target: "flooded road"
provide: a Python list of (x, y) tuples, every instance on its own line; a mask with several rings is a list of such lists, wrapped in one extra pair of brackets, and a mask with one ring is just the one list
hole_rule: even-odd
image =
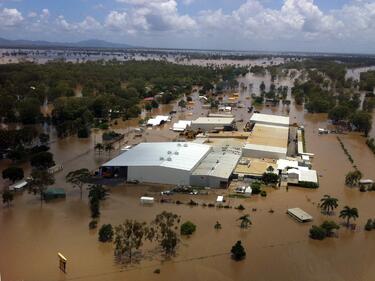
[[(312, 167), (319, 172), (320, 189), (314, 190), (295, 188), (275, 190), (267, 188), (268, 196), (243, 199), (228, 199), (231, 206), (244, 205), (247, 210), (221, 209), (194, 206), (155, 203), (151, 208), (139, 205), (139, 197), (145, 194), (158, 196), (160, 189), (154, 186), (136, 186), (128, 185), (113, 187), (109, 198), (103, 203), (99, 225), (106, 223), (119, 224), (127, 218), (150, 222), (160, 211), (167, 210), (181, 215), (182, 221), (189, 220), (197, 224), (197, 232), (188, 238), (183, 238), (175, 257), (165, 262), (159, 254), (146, 257), (142, 262), (125, 268), (114, 263), (112, 244), (99, 244), (96, 231), (87, 229), (90, 218), (86, 190), (83, 201), (79, 200), (79, 191), (65, 183), (64, 178), (69, 171), (80, 168), (96, 169), (99, 165), (116, 155), (119, 151), (95, 153), (93, 149), (95, 143), (101, 141), (100, 132), (94, 132), (88, 140), (72, 137), (52, 142), (51, 147), (56, 163), (63, 164), (64, 170), (56, 175), (56, 186), (66, 188), (67, 200), (45, 203), (41, 208), (39, 198), (26, 192), (17, 195), (11, 208), (0, 207), (0, 271), (3, 281), (38, 281), (71, 280), (97, 281), (196, 280), (208, 281), (249, 280), (264, 281), (273, 280), (298, 281), (302, 280), (363, 281), (375, 281), (375, 233), (362, 230), (368, 218), (375, 218), (375, 192), (360, 193), (358, 189), (345, 187), (344, 182), (345, 174), (353, 168), (334, 135), (318, 135), (318, 128), (327, 126), (327, 114), (309, 114), (293, 104), (289, 107), (280, 105), (276, 107), (259, 107), (262, 113), (285, 114), (290, 109), (291, 122), (305, 125), (307, 150), (315, 154)], [(196, 92), (192, 97), (195, 105), (182, 111), (175, 103), (155, 110), (150, 114), (155, 115), (177, 110), (177, 114), (172, 121), (159, 128), (147, 129), (141, 138), (137, 138), (131, 133), (118, 148), (126, 143), (131, 144), (143, 141), (165, 141), (179, 138), (178, 134), (168, 130), (177, 119), (194, 119), (209, 112), (202, 108)], [(356, 232), (341, 227), (338, 238), (328, 238), (323, 241), (315, 241), (308, 238), (308, 231), (312, 224), (319, 224), (327, 218), (339, 222), (338, 213), (346, 205), (359, 208)], [(375, 178), (375, 157), (365, 145), (363, 137), (355, 133), (340, 136), (364, 177)], [(339, 199), (339, 207), (334, 216), (327, 217), (320, 213), (317, 204), (324, 194), (329, 194)], [(315, 217), (313, 223), (299, 224), (286, 215), (286, 208), (300, 207)], [(230, 249), (237, 240), (241, 240), (247, 252), (247, 258), (241, 262), (231, 261), (229, 253)], [(179, 194), (178, 199), (186, 202), (192, 198), (199, 202), (214, 202), (217, 194), (223, 194), (226, 190), (218, 190), (209, 195), (196, 197)], [(138, 119), (121, 122), (112, 127), (117, 131), (126, 133), (138, 126)], [(248, 230), (240, 229), (237, 218), (246, 213), (250, 214), (253, 224)], [(67, 275), (59, 273), (57, 252), (61, 252), (68, 258)], [(254, 83), (253, 89), (260, 88), (256, 84), (265, 81), (267, 88), (270, 83), (267, 77), (254, 78), (250, 73), (244, 82)], [(245, 107), (233, 110), (236, 120), (250, 118)], [(242, 91), (239, 98), (246, 107), (250, 105), (249, 90)], [(216, 220), (222, 224), (222, 230), (214, 230)], [(152, 273), (157, 268), (161, 269), (160, 275)], [(288, 81), (277, 81), (283, 85), (290, 85)], [(145, 245), (148, 250), (152, 245)], [(270, 213), (271, 208), (276, 212)]]

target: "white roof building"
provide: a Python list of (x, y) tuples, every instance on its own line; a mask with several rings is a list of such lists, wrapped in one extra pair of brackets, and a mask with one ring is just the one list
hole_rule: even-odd
[(318, 184), (318, 178), (316, 170), (310, 170), (306, 167), (300, 167), (297, 169), (293, 168), (288, 170), (288, 175), (298, 175), (298, 182), (307, 182), (314, 183)]
[(298, 161), (294, 160), (280, 159), (278, 159), (277, 162), (277, 169), (282, 171), (283, 170), (287, 168), (298, 168)]
[(271, 125), (275, 125), (279, 126), (288, 127), (290, 122), (289, 117), (285, 116), (276, 115), (264, 114), (258, 113), (254, 113), (250, 119), (250, 122), (260, 124)]
[(191, 122), (193, 121), (183, 120), (179, 120), (179, 121), (173, 124), (172, 130), (178, 132), (183, 132), (186, 128), (191, 126)]
[(192, 120), (191, 126), (193, 130), (197, 130), (200, 129), (204, 131), (212, 130), (216, 128), (230, 126), (232, 126), (234, 122), (234, 117), (230, 118), (210, 117), (200, 117), (193, 121)]
[(162, 124), (163, 123), (170, 121), (170, 120), (169, 116), (165, 116), (159, 115), (155, 117), (148, 120), (147, 122), (147, 126), (158, 126)]
[(157, 143), (142, 143), (137, 145), (125, 153), (119, 155), (101, 166), (101, 170), (111, 170), (115, 174), (129, 181), (134, 181), (154, 183), (182, 185), (190, 185), (190, 176), (193, 171), (212, 149), (209, 145), (188, 142), (184, 143), (170, 142), (159, 142)]

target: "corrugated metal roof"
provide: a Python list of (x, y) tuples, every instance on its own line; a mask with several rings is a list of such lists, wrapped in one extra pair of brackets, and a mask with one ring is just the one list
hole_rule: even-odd
[(192, 173), (193, 175), (202, 176), (211, 176), (215, 177), (228, 179), (232, 173), (241, 157), (241, 151), (237, 149), (229, 148), (226, 147), (221, 150), (211, 151), (207, 156)]
[(234, 118), (228, 118), (224, 117), (220, 118), (216, 117), (200, 117), (193, 121), (192, 120), (192, 124), (215, 124), (224, 126), (225, 125), (230, 125), (234, 122)]
[(157, 143), (140, 143), (125, 153), (121, 154), (103, 165), (101, 166), (111, 166), (115, 167), (126, 166), (160, 166), (191, 171), (199, 162), (211, 149), (209, 145), (186, 142), (182, 143), (174, 142), (159, 142)]
[(282, 153), (286, 154), (287, 152), (287, 148), (264, 145), (252, 144), (248, 143), (242, 148), (245, 149), (263, 151), (271, 152)]
[(289, 117), (285, 116), (276, 115), (264, 114), (258, 113), (254, 113), (250, 119), (251, 122), (262, 122), (271, 124), (288, 125), (289, 125)]

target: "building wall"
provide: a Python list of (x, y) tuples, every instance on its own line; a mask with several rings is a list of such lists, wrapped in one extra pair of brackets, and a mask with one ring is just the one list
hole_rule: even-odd
[(265, 125), (277, 126), (284, 127), (289, 127), (289, 124), (281, 124), (264, 121), (252, 121), (256, 124)]
[(286, 153), (273, 152), (269, 151), (258, 150), (256, 149), (243, 148), (242, 151), (242, 156), (245, 157), (260, 158), (279, 159), (284, 158), (286, 157)]
[(228, 181), (229, 179), (222, 178), (206, 175), (192, 175), (190, 180), (190, 184), (193, 186), (203, 187), (218, 188), (226, 188), (227, 186), (228, 185), (223, 186), (222, 183), (228, 183)]
[(209, 131), (214, 129), (220, 127), (232, 126), (234, 124), (228, 124), (224, 125), (222, 124), (206, 123), (202, 123), (196, 124), (198, 123), (192, 123), (191, 125), (191, 129), (194, 130), (202, 129), (200, 130), (205, 131)]
[(166, 167), (158, 166), (128, 166), (128, 180), (138, 180), (139, 182), (154, 183), (166, 184), (179, 185), (190, 185), (190, 172), (186, 170), (180, 170)]

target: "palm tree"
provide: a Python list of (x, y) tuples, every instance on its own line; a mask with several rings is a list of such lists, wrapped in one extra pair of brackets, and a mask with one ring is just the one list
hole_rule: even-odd
[(243, 228), (248, 228), (252, 223), (250, 219), (250, 218), (249, 214), (245, 214), (247, 215), (242, 216), (239, 218), (237, 219), (241, 221), (240, 227)]
[(320, 199), (321, 203), (320, 207), (323, 212), (329, 215), (334, 209), (338, 207), (338, 199), (330, 196), (331, 195), (324, 195), (324, 196), (321, 200)]
[(104, 145), (101, 143), (97, 143), (94, 148), (96, 150), (99, 152), (99, 156), (101, 152), (104, 148)]
[(349, 227), (349, 223), (350, 219), (354, 219), (354, 220), (359, 217), (358, 213), (358, 209), (356, 208), (350, 208), (349, 206), (345, 206), (343, 210), (340, 211), (340, 213), (339, 217), (347, 220), (346, 224), (348, 228)]
[(108, 153), (108, 156), (110, 156), (111, 151), (114, 149), (113, 145), (110, 143), (105, 145), (105, 149)]

